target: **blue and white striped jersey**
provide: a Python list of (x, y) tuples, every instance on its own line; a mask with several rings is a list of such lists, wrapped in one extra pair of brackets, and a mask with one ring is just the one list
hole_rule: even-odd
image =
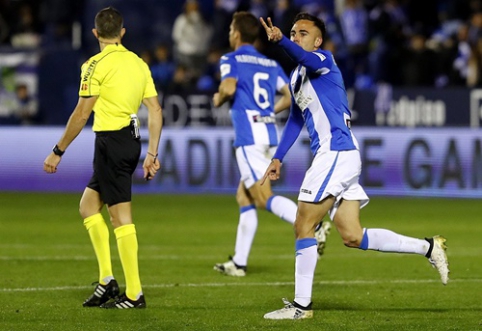
[(276, 92), (281, 90), (284, 85), (288, 84), (288, 79), (282, 69), (277, 62), (261, 54), (252, 45), (243, 45), (236, 50), (221, 57), (220, 64), (221, 80), (231, 77), (237, 80), (236, 90), (231, 107), (231, 117), (235, 132), (234, 147), (258, 144), (276, 146), (278, 142), (278, 134), (275, 121), (274, 106)]
[(298, 67), (293, 71), (291, 76), (290, 87), (293, 100), (289, 118), (284, 130), (282, 139), (274, 157), (281, 160), (297, 138), (305, 123), (310, 139), (310, 148), (314, 155), (320, 150), (324, 151), (333, 150), (337, 151), (358, 149), (358, 144), (350, 129), (350, 120), (351, 114), (349, 110), (347, 97), (341, 73), (335, 62), (332, 54), (328, 51), (319, 50), (312, 52), (306, 52), (299, 46), (295, 44), (285, 37), (278, 43), (287, 51), (289, 55), (299, 63)]

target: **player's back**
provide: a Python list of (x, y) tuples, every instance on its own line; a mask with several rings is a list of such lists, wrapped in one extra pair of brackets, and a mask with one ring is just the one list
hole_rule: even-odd
[(233, 105), (233, 110), (241, 110), (246, 109), (259, 111), (264, 115), (268, 115), (273, 111), (274, 101), (274, 97), (276, 93), (277, 81), (279, 66), (275, 61), (267, 58), (255, 50), (254, 47), (247, 46), (243, 46), (233, 53), (236, 62), (238, 75), (236, 93)]
[(268, 58), (260, 53), (252, 45), (245, 45), (240, 47), (235, 51), (224, 55), (221, 59), (221, 71), (222, 79), (231, 77), (236, 79), (236, 90), (231, 108), (231, 115), (236, 134), (235, 146), (248, 145), (256, 143), (265, 143), (271, 145), (276, 145), (278, 141), (274, 115), (274, 101), (277, 90), (280, 90), (287, 82), (287, 78), (282, 69), (276, 61)]

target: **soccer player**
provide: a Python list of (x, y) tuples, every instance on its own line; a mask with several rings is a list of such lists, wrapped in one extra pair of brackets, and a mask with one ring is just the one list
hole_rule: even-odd
[[(229, 42), (234, 51), (221, 57), (220, 63), (221, 81), (218, 91), (213, 97), (213, 106), (218, 107), (228, 101), (232, 101), (231, 116), (235, 132), (234, 146), (236, 150), (236, 157), (241, 176), (236, 196), (240, 212), (234, 255), (228, 262), (215, 264), (214, 269), (224, 274), (232, 276), (245, 276), (249, 253), (258, 226), (257, 208), (265, 209), (293, 225), (297, 210), (296, 204), (286, 197), (274, 195), (269, 184), (261, 186), (260, 181), (278, 143), (278, 135), (275, 118), (275, 114), (289, 107), (291, 103), (291, 99), (286, 76), (277, 62), (266, 57), (257, 51), (253, 45), (259, 34), (260, 24), (255, 16), (247, 12), (236, 12), (233, 16), (229, 33)], [(324, 241), (319, 245), (322, 249), (328, 227), (320, 227), (320, 237)], [(275, 104), (274, 99), (277, 91), (283, 95)]]
[(418, 239), (404, 236), (385, 229), (362, 228), (359, 218), (359, 210), (370, 201), (359, 183), (361, 164), (358, 144), (350, 128), (350, 115), (343, 79), (331, 53), (320, 49), (325, 33), (324, 21), (307, 13), (300, 13), (295, 18), (290, 34), (290, 39), (284, 37), (279, 28), (273, 25), (269, 17), (266, 22), (260, 18), (269, 40), (279, 45), (298, 65), (291, 74), (291, 92), (294, 102), (280, 142), (273, 159), (266, 171), (262, 181), (278, 179), (283, 158), (297, 138), (304, 125), (306, 125), (311, 143), (311, 149), (314, 156), (311, 167), (307, 171), (301, 186), (298, 201), (298, 211), (295, 224), (296, 248), (295, 267), (295, 295), (293, 303), (285, 300), (285, 307), (263, 315), (267, 319), (299, 319), (313, 317), (311, 297), (314, 273), (317, 261), (316, 254), (316, 243), (313, 230), (318, 222), (328, 213), (347, 247), (387, 252), (419, 254), (428, 258), (430, 263), (438, 270), (443, 284), (447, 284), (449, 271), (444, 237), (439, 236), (423, 239)]
[[(98, 12), (95, 18), (95, 27), (92, 31), (99, 43), (100, 52), (89, 59), (82, 67), (78, 104), (71, 115), (62, 137), (44, 161), (44, 170), (48, 173), (55, 173), (63, 155), (67, 148), (84, 127), (93, 110), (94, 118), (93, 130), (96, 134), (93, 175), (82, 196), (79, 210), (93, 245), (99, 268), (99, 283), (90, 297), (82, 305), (86, 307), (97, 306), (105, 308), (145, 308), (146, 304), (141, 285), (138, 267), (138, 245), (135, 227), (132, 220), (131, 199), (132, 175), (139, 161), (141, 150), (137, 114), (141, 102), (147, 107), (149, 139), (147, 152), (143, 167), (145, 180), (151, 179), (160, 168), (157, 152), (162, 128), (162, 110), (157, 98), (157, 93), (147, 64), (121, 44), (121, 40), (125, 33), (122, 16), (116, 9), (109, 7)], [(107, 207), (115, 235), (126, 282), (126, 292), (119, 296), (119, 286), (113, 275), (109, 242), (109, 231), (101, 213), (104, 204)]]

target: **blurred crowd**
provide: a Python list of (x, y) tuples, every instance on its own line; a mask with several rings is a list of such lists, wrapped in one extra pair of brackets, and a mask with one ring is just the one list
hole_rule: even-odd
[[(288, 36), (295, 15), (304, 10), (323, 19), (328, 28), (323, 47), (333, 52), (336, 60), (343, 73), (347, 88), (366, 89), (381, 85), (439, 87), (453, 86), (482, 87), (482, 0), (184, 0), (179, 12), (171, 13), (169, 38), (155, 43), (152, 47), (139, 49), (132, 45), (126, 45), (137, 52), (150, 65), (157, 88), (164, 93), (180, 93), (194, 90), (211, 92), (217, 88), (220, 80), (218, 64), (221, 55), (229, 51), (229, 25), (234, 11), (248, 10), (258, 17), (271, 17), (275, 24)], [(75, 41), (75, 30), (81, 23), (93, 20), (84, 18), (87, 0), (0, 0), (0, 46), (16, 49), (35, 49), (53, 45), (64, 47), (82, 47), (82, 40)], [(257, 46), (263, 53), (279, 61), (288, 74), (295, 64), (261, 33)]]
[[(307, 11), (320, 17), (326, 23), (327, 33), (323, 47), (332, 51), (343, 73), (347, 88), (363, 89), (386, 84), (393, 86), (417, 86), (434, 87), (457, 86), (482, 87), (482, 0), (476, 0), (249, 0), (215, 0), (214, 13), (210, 19), (204, 18), (197, 0), (186, 0), (182, 13), (177, 16), (172, 29), (172, 42), (160, 45), (152, 50), (146, 50), (143, 55), (151, 65), (156, 83), (161, 90), (168, 92), (177, 92), (191, 89), (204, 90), (214, 90), (219, 82), (217, 66), (220, 55), (229, 51), (228, 34), (232, 14), (238, 10), (248, 10), (258, 17), (272, 17), (274, 23), (288, 36), (294, 16), (301, 11)], [(267, 42), (266, 37), (261, 32), (258, 45), (262, 52), (279, 61), (288, 74), (295, 65), (273, 45)]]
[(72, 43), (72, 30), (75, 29), (75, 23), (81, 21), (85, 1), (79, 0), (74, 1), (68, 0), (0, 0), (0, 46), (10, 46), (16, 49), (34, 49), (39, 47), (60, 46), (71, 47)]

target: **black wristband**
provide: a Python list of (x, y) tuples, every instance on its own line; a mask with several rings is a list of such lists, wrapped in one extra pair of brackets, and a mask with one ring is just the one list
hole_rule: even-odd
[(63, 155), (65, 151), (60, 150), (58, 146), (59, 145), (55, 145), (53, 148), (53, 150), (52, 150), (54, 154), (58, 156), (62, 156)]

